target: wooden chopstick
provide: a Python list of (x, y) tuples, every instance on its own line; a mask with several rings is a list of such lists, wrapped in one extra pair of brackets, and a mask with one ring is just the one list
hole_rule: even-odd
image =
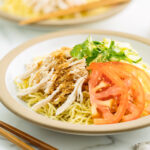
[(67, 9), (63, 9), (47, 14), (46, 14), (42, 16), (29, 19), (22, 21), (18, 24), (22, 25), (25, 25), (34, 23), (45, 20), (52, 18), (68, 15), (84, 11), (86, 11), (90, 10), (104, 6), (107, 6), (120, 4), (125, 3), (131, 1), (129, 0), (101, 0), (97, 1), (85, 4), (78, 6), (71, 7)]
[(7, 124), (2, 121), (0, 121), (0, 127), (1, 127), (8, 131), (29, 142), (29, 143), (34, 145), (37, 146), (37, 147), (42, 149), (43, 150), (58, 150), (58, 149), (43, 142), (39, 140), (24, 132), (12, 126)]
[(0, 135), (4, 136), (6, 138), (10, 141), (18, 146), (24, 150), (35, 150), (35, 149), (25, 143), (15, 136), (11, 134), (5, 130), (0, 127)]

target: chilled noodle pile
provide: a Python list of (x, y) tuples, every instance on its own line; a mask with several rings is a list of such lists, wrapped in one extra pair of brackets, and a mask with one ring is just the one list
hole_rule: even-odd
[(53, 119), (58, 120), (74, 123), (87, 124), (92, 124), (91, 109), (89, 95), (88, 90), (87, 79), (88, 73), (85, 67), (86, 67), (85, 59), (78, 60), (71, 58), (70, 53), (70, 48), (63, 48), (60, 50), (58, 50), (49, 55), (45, 57), (39, 58), (32, 63), (26, 66), (26, 72), (15, 80), (15, 82), (19, 90), (18, 95), (21, 99), (25, 101), (28, 105), (30, 107), (35, 111), (43, 115)]
[(106, 124), (111, 124), (131, 121), (150, 114), (150, 68), (142, 60), (138, 53), (127, 43), (122, 43), (108, 39), (104, 39), (103, 41), (93, 41), (90, 36), (83, 42), (74, 46), (72, 49), (65, 47), (55, 51), (52, 53), (42, 57), (36, 57), (30, 64), (26, 65), (25, 73), (16, 78), (15, 83), (17, 86), (18, 92), (17, 96), (22, 100), (26, 102), (29, 107), (34, 111), (42, 115), (52, 119), (70, 123), (103, 125)]

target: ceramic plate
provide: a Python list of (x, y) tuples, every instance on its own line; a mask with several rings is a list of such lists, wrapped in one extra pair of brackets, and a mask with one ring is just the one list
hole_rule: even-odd
[[(122, 4), (114, 7), (98, 9), (94, 10), (95, 11), (90, 11), (88, 14), (83, 17), (78, 17), (71, 19), (62, 19), (43, 21), (36, 24), (34, 25), (43, 26), (59, 26), (70, 25), (74, 25), (86, 23), (92, 22), (97, 20), (101, 20), (105, 18), (109, 17), (117, 13), (118, 13), (125, 8), (128, 4)], [(18, 23), (20, 21), (24, 20), (25, 18), (10, 14), (7, 13), (1, 10), (0, 11), (0, 16), (11, 21), (17, 22)]]
[(16, 76), (24, 72), (24, 65), (32, 60), (33, 57), (40, 56), (51, 52), (62, 47), (62, 46), (73, 47), (75, 44), (80, 43), (86, 39), (90, 34), (94, 40), (102, 40), (104, 37), (109, 38), (123, 42), (129, 42), (140, 54), (144, 59), (144, 61), (150, 64), (150, 58), (149, 60), (150, 52), (150, 41), (147, 39), (138, 36), (117, 32), (97, 30), (92, 30), (84, 31), (77, 30), (75, 31), (69, 31), (53, 33), (54, 34), (48, 34), (25, 43), (14, 49), (1, 60), (0, 65), (1, 72), (0, 77), (0, 97), (3, 104), (10, 110), (14, 113), (27, 120), (52, 130), (64, 132), (73, 134), (90, 135), (101, 135), (127, 131), (132, 130), (150, 125), (150, 115), (133, 121), (108, 125), (86, 125), (72, 124), (54, 120), (52, 120), (36, 113), (26, 106), (27, 105), (16, 96), (16, 89), (14, 84), (14, 80)]

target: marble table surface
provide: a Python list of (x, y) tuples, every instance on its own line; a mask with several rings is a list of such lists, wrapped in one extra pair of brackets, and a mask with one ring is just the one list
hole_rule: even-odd
[[(145, 141), (150, 141), (150, 127), (147, 128), (120, 134), (107, 136), (99, 136), (95, 137), (70, 135), (58, 133), (44, 129), (20, 118), (15, 115), (8, 110), (0, 103), (0, 119), (38, 138), (62, 150), (132, 150), (134, 145), (134, 144)], [(97, 22), (86, 25), (76, 26), (73, 28), (80, 28), (85, 29), (83, 28), (94, 29), (106, 29), (125, 32), (140, 35), (145, 37), (150, 38), (150, 0), (132, 0), (129, 6), (124, 10), (118, 14), (110, 18)], [(0, 58), (1, 58), (14, 47), (34, 37), (45, 34), (45, 33), (52, 32), (65, 29), (65, 27), (61, 28), (51, 27), (48, 29), (44, 29), (29, 27), (20, 27), (13, 23), (11, 23), (5, 20), (0, 19)], [(9, 142), (2, 137), (0, 137), (0, 150), (17, 150), (18, 148), (13, 144)], [(71, 28), (70, 26), (66, 29)]]

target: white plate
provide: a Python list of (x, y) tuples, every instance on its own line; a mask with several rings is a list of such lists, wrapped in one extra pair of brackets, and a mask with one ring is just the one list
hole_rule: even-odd
[(83, 125), (66, 123), (59, 121), (52, 120), (36, 113), (26, 106), (26, 104), (19, 99), (16, 95), (16, 89), (14, 83), (14, 78), (24, 72), (24, 65), (30, 62), (34, 57), (44, 55), (49, 53), (64, 46), (72, 47), (76, 44), (80, 43), (86, 39), (90, 34), (94, 40), (101, 40), (104, 38), (110, 38), (117, 41), (130, 43), (134, 49), (136, 49), (139, 53), (144, 59), (144, 61), (150, 64), (150, 58), (149, 60), (150, 53), (149, 48), (150, 50), (150, 41), (141, 37), (133, 35), (123, 33), (108, 31), (93, 30), (83, 31), (77, 31), (68, 31), (55, 33), (46, 35), (32, 40), (28, 42), (23, 44), (12, 51), (7, 55), (3, 58), (0, 64), (1, 71), (0, 78), (0, 84), (3, 86), (0, 86), (0, 92), (1, 90), (0, 96), (4, 105), (13, 112), (22, 117), (28, 120), (47, 128), (59, 131), (64, 132), (75, 134), (94, 135), (98, 135), (109, 134), (126, 131), (135, 129), (147, 126), (150, 124), (150, 116), (145, 117), (132, 121), (123, 123), (108, 125)]

